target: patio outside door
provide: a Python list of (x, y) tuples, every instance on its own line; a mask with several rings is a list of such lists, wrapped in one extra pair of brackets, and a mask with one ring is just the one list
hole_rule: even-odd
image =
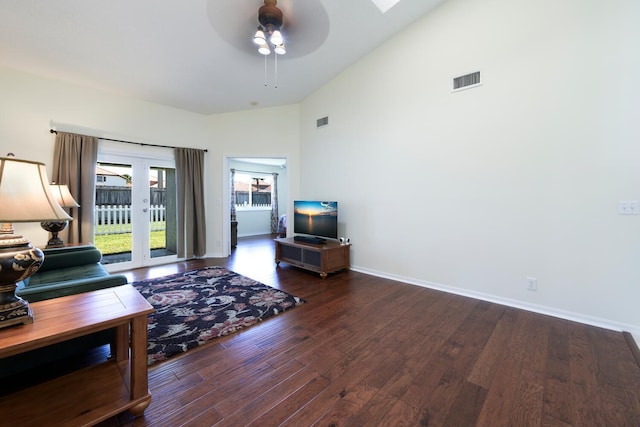
[(177, 259), (176, 194), (175, 167), (173, 161), (158, 159), (148, 159), (118, 155), (102, 154), (99, 158), (96, 174), (96, 197), (94, 239), (95, 244), (103, 254), (103, 263), (108, 270), (115, 271), (169, 262)]

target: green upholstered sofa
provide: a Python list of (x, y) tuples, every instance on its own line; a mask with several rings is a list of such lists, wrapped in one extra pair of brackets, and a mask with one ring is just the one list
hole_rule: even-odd
[[(32, 276), (19, 283), (15, 293), (29, 302), (38, 301), (126, 284), (127, 280), (126, 276), (119, 274), (109, 274), (101, 263), (102, 255), (98, 249), (91, 245), (83, 245), (60, 248), (44, 249), (45, 258), (41, 268)], [(115, 335), (115, 330), (107, 330), (100, 333), (85, 336), (6, 358), (0, 360), (0, 378), (14, 376), (31, 369), (54, 364), (60, 360), (103, 345), (113, 342)], [(33, 322), (39, 322), (36, 316)]]
[(127, 283), (126, 276), (118, 274), (110, 274), (101, 263), (102, 255), (98, 249), (90, 244), (69, 247), (44, 249), (44, 262), (38, 271), (32, 276), (17, 284), (16, 294), (26, 300), (32, 302), (122, 285)]

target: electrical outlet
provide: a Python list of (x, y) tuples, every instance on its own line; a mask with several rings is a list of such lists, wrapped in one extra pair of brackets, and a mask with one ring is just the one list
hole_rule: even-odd
[(640, 215), (640, 201), (618, 201), (618, 213), (622, 215)]
[(537, 278), (532, 277), (528, 277), (526, 278), (527, 282), (527, 290), (532, 291), (537, 291)]

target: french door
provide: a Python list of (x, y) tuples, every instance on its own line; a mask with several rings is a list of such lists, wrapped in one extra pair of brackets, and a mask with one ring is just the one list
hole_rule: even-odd
[(174, 160), (167, 158), (150, 159), (131, 155), (103, 153), (99, 153), (96, 171), (96, 193), (94, 235), (94, 243), (103, 254), (102, 262), (109, 271), (115, 271), (170, 262), (177, 259), (176, 185)]

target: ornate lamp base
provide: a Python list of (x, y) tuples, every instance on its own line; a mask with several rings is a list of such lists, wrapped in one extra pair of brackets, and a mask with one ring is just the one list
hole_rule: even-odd
[(23, 299), (15, 295), (16, 284), (0, 286), (0, 328), (6, 327), (16, 324), (28, 324), (33, 322), (33, 313), (27, 302)]
[(48, 242), (46, 247), (49, 248), (61, 247), (65, 245), (62, 239), (58, 237), (58, 233), (66, 228), (68, 221), (41, 221), (41, 227), (52, 234), (51, 238)]
[(15, 295), (16, 282), (32, 276), (40, 267), (44, 259), (44, 254), (40, 249), (32, 247), (29, 242), (21, 236), (10, 233), (3, 229), (0, 233), (0, 328), (22, 323), (27, 324), (33, 322), (33, 313), (26, 301)]

